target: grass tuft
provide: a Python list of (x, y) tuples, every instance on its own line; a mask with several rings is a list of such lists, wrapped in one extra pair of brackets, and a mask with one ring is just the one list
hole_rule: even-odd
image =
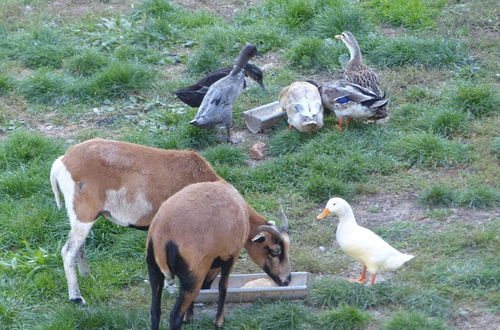
[(456, 203), (457, 199), (456, 195), (455, 190), (450, 187), (440, 184), (436, 185), (433, 185), (422, 193), (419, 197), (419, 200), (422, 204), (432, 206), (450, 206)]
[(6, 39), (4, 45), (10, 58), (20, 60), (27, 68), (35, 69), (43, 67), (60, 68), (64, 60), (74, 54), (75, 50), (71, 47), (71, 43), (63, 38), (60, 33), (47, 27), (38, 27), (28, 32), (15, 34), (10, 38)]
[(496, 159), (500, 159), (500, 137), (495, 137), (491, 142), (490, 152), (498, 158)]
[(85, 49), (81, 53), (70, 58), (66, 61), (65, 66), (72, 74), (79, 76), (87, 76), (91, 75), (107, 65), (108, 61), (106, 56), (93, 49)]
[(243, 150), (239, 148), (235, 148), (228, 144), (222, 144), (214, 147), (208, 148), (204, 151), (203, 155), (212, 165), (216, 165), (239, 166), (244, 165), (247, 158), (248, 158), (246, 154)]
[(493, 207), (497, 207), (500, 201), (500, 191), (497, 189), (492, 187), (477, 185), (468, 188), (461, 192), (459, 197), (459, 201), (460, 205), (465, 206), (471, 208), (479, 208), (483, 209)]
[[(482, 259), (472, 258), (465, 261), (460, 261), (452, 263), (444, 262), (434, 265), (427, 270), (425, 276), (434, 283), (438, 283), (443, 286), (464, 290), (470, 289), (479, 290), (500, 290), (500, 267), (494, 258), (486, 258)], [(498, 246), (498, 238), (497, 243)]]
[(155, 77), (154, 71), (145, 66), (140, 64), (128, 62), (113, 62), (108, 66), (86, 85), (86, 90), (89, 95), (95, 95), (102, 98), (110, 98), (125, 97), (130, 93), (145, 89), (151, 86)]
[(356, 36), (362, 36), (372, 29), (370, 22), (366, 18), (366, 12), (359, 7), (348, 5), (341, 5), (339, 6), (328, 7), (318, 13), (318, 14), (314, 19), (312, 28), (316, 36), (326, 38), (334, 38), (334, 36), (343, 32), (344, 31), (350, 31)]
[(228, 328), (249, 329), (298, 329), (307, 325), (313, 318), (309, 309), (300, 302), (295, 302), (283, 300), (270, 304), (260, 301), (256, 303), (249, 309), (240, 309), (235, 311), (232, 317), (228, 317), (225, 322), (224, 326)]
[(137, 18), (143, 16), (166, 19), (171, 16), (175, 11), (175, 9), (168, 0), (145, 0), (144, 2), (143, 0), (131, 16)]
[(447, 329), (447, 328), (443, 321), (438, 319), (432, 319), (422, 313), (415, 311), (410, 312), (402, 310), (392, 316), (382, 327), (382, 329), (389, 330), (398, 330), (402, 329), (411, 330), (427, 329), (432, 330), (443, 330)]
[(2, 71), (2, 67), (0, 67), (0, 96), (4, 95), (5, 94), (14, 87), (13, 79), (10, 76), (6, 71), (5, 73), (3, 69)]
[(468, 117), (467, 114), (461, 111), (445, 110), (437, 112), (432, 118), (431, 121), (431, 127), (433, 132), (440, 135), (448, 138), (452, 138), (456, 134), (464, 131), (466, 126)]
[(426, 167), (451, 166), (457, 163), (468, 161), (468, 146), (458, 142), (448, 140), (430, 133), (412, 133), (400, 138), (392, 147), (392, 152), (404, 162), (406, 162), (409, 166)]
[(48, 328), (53, 329), (66, 329), (70, 328), (93, 329), (99, 328), (116, 329), (135, 328), (135, 329), (148, 327), (148, 323), (142, 314), (142, 312), (119, 309), (115, 309), (107, 307), (91, 308), (80, 308), (77, 306), (70, 306), (72, 307), (67, 307), (56, 313), (51, 320)]
[[(438, 12), (431, 8), (429, 2), (421, 0), (369, 0), (362, 5), (372, 8), (371, 14), (380, 21), (393, 25), (407, 27), (416, 29), (431, 26), (433, 23), (432, 17)], [(437, 1), (437, 5), (446, 3), (442, 1)]]
[(322, 40), (316, 37), (299, 37), (292, 45), (285, 55), (288, 58), (290, 66), (299, 68), (312, 70), (331, 69), (339, 67), (338, 57), (346, 50), (338, 43), (331, 39)]
[(346, 305), (341, 305), (338, 309), (325, 311), (319, 314), (318, 317), (322, 326), (331, 329), (352, 329), (352, 330), (365, 328), (370, 318), (369, 314), (361, 311), (357, 307), (353, 307)]
[(311, 135), (301, 133), (296, 130), (284, 130), (277, 133), (271, 140), (269, 146), (269, 153), (273, 156), (277, 156), (287, 154), (298, 151), (302, 147), (304, 143), (311, 139)]
[(0, 169), (2, 170), (9, 169), (16, 170), (19, 166), (31, 164), (33, 162), (54, 159), (61, 154), (60, 145), (56, 143), (52, 140), (35, 133), (24, 130), (20, 130), (11, 134), (5, 139), (0, 141)]
[(286, 1), (274, 1), (279, 4), (279, 9), (276, 10), (277, 14), (277, 19), (280, 24), (287, 27), (291, 29), (295, 29), (302, 28), (308, 25), (315, 14), (314, 1), (312, 0), (290, 0)]
[(207, 73), (216, 69), (222, 66), (222, 60), (220, 56), (212, 49), (203, 47), (196, 51), (192, 57), (188, 61), (188, 67), (189, 71), (196, 74), (200, 74)]
[(327, 278), (323, 278), (312, 282), (311, 291), (308, 299), (313, 305), (321, 308), (330, 307), (337, 307), (346, 304), (351, 306), (355, 306), (363, 310), (375, 307), (380, 307), (389, 304), (416, 309), (424, 312), (430, 315), (437, 316), (448, 315), (450, 304), (448, 300), (440, 296), (435, 292), (431, 290), (426, 290), (420, 287), (396, 285), (387, 282), (379, 283), (374, 286), (365, 286), (354, 284), (344, 280), (334, 280)]
[(28, 100), (35, 103), (57, 105), (65, 104), (75, 99), (72, 95), (72, 89), (74, 85), (74, 80), (69, 77), (48, 69), (40, 69), (31, 77), (25, 80), (21, 84), (21, 90), (26, 96)]
[(455, 92), (451, 95), (450, 102), (455, 109), (464, 111), (469, 113), (475, 117), (480, 117), (495, 113), (498, 113), (498, 108), (499, 100), (491, 87), (486, 85), (478, 85), (466, 84), (458, 87)]
[(372, 48), (367, 48), (365, 52), (368, 58), (379, 66), (385, 67), (404, 66), (422, 66), (430, 68), (437, 68), (450, 66), (463, 63), (466, 56), (465, 50), (457, 40), (449, 38), (445, 39), (435, 38), (420, 38), (412, 36), (406, 36), (404, 37), (389, 38), (382, 40), (377, 40), (380, 44)]

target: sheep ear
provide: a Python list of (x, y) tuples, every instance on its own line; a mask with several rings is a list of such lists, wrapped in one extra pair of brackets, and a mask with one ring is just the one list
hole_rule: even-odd
[(256, 235), (252, 240), (252, 242), (258, 242), (260, 243), (264, 241), (265, 239), (265, 235), (262, 233), (260, 233)]

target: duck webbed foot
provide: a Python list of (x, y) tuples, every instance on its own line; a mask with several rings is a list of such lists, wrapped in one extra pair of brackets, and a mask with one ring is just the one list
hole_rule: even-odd
[(336, 128), (339, 132), (342, 132), (343, 130), (342, 126), (343, 124), (343, 117), (339, 116), (337, 119), (337, 123)]
[(230, 131), (230, 127), (228, 126), (226, 126), (227, 138), (227, 142), (233, 144), (238, 144), (242, 142), (242, 140), (238, 138), (231, 137)]
[(347, 117), (346, 124), (346, 128), (350, 128), (348, 127), (350, 126), (352, 122), (352, 118), (351, 117)]
[[(349, 279), (349, 282), (354, 283), (364, 284), (366, 282), (367, 276), (366, 278), (366, 273), (367, 269), (365, 265), (363, 265), (362, 272), (360, 278), (356, 279)], [(372, 276), (373, 278), (373, 275)]]

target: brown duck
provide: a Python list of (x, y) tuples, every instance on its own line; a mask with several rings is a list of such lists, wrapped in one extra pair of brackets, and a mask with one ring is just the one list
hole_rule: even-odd
[(381, 88), (379, 79), (376, 73), (363, 63), (360, 48), (353, 34), (348, 31), (346, 31), (341, 34), (335, 36), (336, 39), (340, 39), (346, 46), (350, 53), (350, 59), (347, 64), (344, 71), (345, 79), (352, 83), (359, 85), (372, 91), (381, 98), (385, 96)]

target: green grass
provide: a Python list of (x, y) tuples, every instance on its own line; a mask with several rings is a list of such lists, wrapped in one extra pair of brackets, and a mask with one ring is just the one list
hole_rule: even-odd
[[(495, 213), (500, 201), (499, 192), (498, 67), (494, 1), (406, 1), (266, 0), (254, 2), (230, 1), (223, 8), (205, 0), (196, 8), (165, 0), (122, 1), (119, 5), (99, 0), (88, 1), (87, 6), (72, 0), (60, 6), (47, 0), (0, 0), (0, 227), (0, 328), (17, 329), (114, 328), (141, 329), (149, 327), (149, 289), (144, 258), (145, 232), (123, 228), (99, 217), (85, 244), (92, 276), (78, 278), (87, 306), (73, 306), (67, 302), (66, 282), (60, 252), (70, 228), (65, 209), (57, 210), (48, 180), (51, 163), (69, 146), (95, 136), (130, 141), (159, 148), (194, 149), (208, 159), (219, 174), (238, 189), (248, 202), (269, 220), (280, 221), (282, 207), (290, 220), (292, 271), (311, 271), (311, 287), (305, 301), (260, 301), (246, 305), (227, 305), (225, 329), (351, 329), (355, 328), (406, 329), (441, 329), (492, 318), (500, 311), (498, 258), (500, 226)], [(390, 100), (388, 122), (369, 123), (358, 119), (344, 132), (335, 131), (335, 115), (325, 112), (325, 127), (310, 136), (287, 130), (285, 119), (258, 137), (242, 134), (249, 139), (237, 145), (226, 144), (224, 130), (203, 130), (187, 124), (197, 112), (178, 101), (170, 91), (190, 84), (210, 70), (233, 64), (240, 50), (248, 42), (256, 44), (263, 55), (251, 60), (263, 69), (267, 92), (263, 92), (252, 81), (234, 103), (234, 134), (246, 129), (241, 112), (276, 100), (280, 89), (296, 81), (310, 79), (320, 82), (338, 80), (349, 50), (332, 36), (348, 29), (357, 37), (366, 63), (377, 72)], [(349, 200), (359, 221), (401, 251), (417, 256), (394, 273), (380, 275), (375, 286), (360, 286), (344, 281), (362, 268), (342, 251), (336, 243), (335, 230), (339, 220), (315, 221), (326, 200), (336, 195)], [(196, 307), (194, 323), (184, 325), (187, 330), (212, 328), (215, 306)], [(263, 161), (248, 161), (248, 149), (257, 140), (266, 142), (269, 152)], [(244, 250), (234, 272), (252, 273), (261, 271)], [(175, 302), (175, 296), (164, 293), (161, 328), (168, 328), (168, 315)], [(112, 125), (100, 125), (110, 119)]]
[(13, 80), (9, 74), (0, 69), (0, 96), (4, 95), (5, 94), (10, 90), (13, 88)]
[(244, 165), (245, 161), (248, 157), (242, 149), (232, 147), (232, 146), (227, 144), (223, 144), (217, 146), (206, 149), (203, 155), (212, 165), (218, 165), (237, 166)]
[(139, 64), (127, 62), (113, 62), (102, 71), (98, 73), (94, 80), (90, 81), (86, 87), (87, 91), (90, 95), (96, 95), (103, 98), (110, 98), (123, 97), (132, 92), (135, 92), (150, 87), (154, 80), (155, 74), (148, 68)]
[(70, 77), (54, 71), (45, 68), (38, 71), (31, 77), (25, 80), (21, 84), (21, 89), (25, 96), (30, 102), (43, 104), (60, 105), (65, 104), (74, 100), (73, 90), (76, 83), (74, 79)]
[(60, 144), (37, 133), (24, 130), (19, 130), (9, 135), (8, 138), (0, 141), (0, 169), (4, 170), (8, 169), (13, 171), (22, 165), (28, 165), (39, 160), (44, 161), (55, 159), (55, 156), (60, 154), (61, 151)]
[(421, 313), (414, 311), (407, 311), (403, 310), (396, 313), (384, 324), (382, 328), (388, 330), (395, 330), (399, 329), (416, 330), (421, 329), (444, 330), (448, 328), (442, 320), (436, 319), (432, 319)]
[(369, 321), (370, 317), (368, 313), (361, 312), (358, 308), (346, 305), (342, 305), (337, 309), (333, 310), (329, 310), (321, 313), (319, 317), (321, 321), (322, 326), (326, 328), (333, 329), (364, 329)]
[(463, 85), (459, 85), (450, 97), (450, 102), (453, 107), (458, 110), (464, 111), (475, 117), (480, 117), (496, 113), (498, 114), (500, 101), (498, 97), (490, 86), (473, 84), (465, 84)]
[(345, 280), (333, 280), (325, 278), (313, 282), (310, 294), (308, 299), (314, 305), (321, 308), (330, 307), (336, 307), (345, 304), (365, 310), (372, 308), (379, 308), (386, 305), (400, 306), (406, 308), (414, 308), (433, 316), (447, 316), (450, 312), (450, 302), (441, 296), (435, 291), (417, 287), (409, 286), (403, 286), (385, 282), (377, 284), (374, 286), (366, 286), (350, 283)]
[(339, 67), (338, 56), (342, 55), (343, 47), (331, 39), (327, 40), (323, 40), (316, 37), (303, 37), (296, 40), (291, 46), (287, 52), (286, 55), (289, 61), (289, 65), (293, 67), (298, 67), (303, 69), (316, 70), (326, 69), (327, 70)]
[(70, 43), (58, 32), (45, 26), (41, 26), (22, 33), (15, 34), (9, 38), (0, 41), (0, 45), (5, 46), (7, 55), (13, 59), (19, 60), (27, 67), (33, 69), (44, 67), (60, 68), (64, 60), (75, 53), (75, 51)]
[(497, 188), (479, 185), (475, 185), (466, 189), (460, 194), (459, 201), (461, 205), (472, 208), (482, 208), (497, 207), (500, 202), (500, 192)]
[(406, 135), (393, 144), (392, 149), (393, 153), (410, 166), (423, 167), (451, 166), (455, 164), (467, 161), (468, 157), (468, 146), (459, 142), (454, 141), (450, 141), (430, 133), (415, 133)]
[(383, 22), (396, 26), (402, 26), (415, 29), (427, 27), (433, 24), (432, 18), (438, 13), (433, 6), (438, 8), (446, 3), (446, 0), (442, 0), (433, 2), (422, 0), (371, 0), (364, 3), (364, 6), (370, 6), (373, 10), (372, 15), (377, 19)]
[(88, 76), (93, 74), (98, 71), (102, 68), (108, 64), (108, 60), (105, 56), (94, 49), (85, 49), (84, 51), (68, 59), (64, 66), (68, 70), (73, 74), (79, 76)]
[(374, 63), (381, 67), (410, 66), (421, 66), (431, 68), (449, 67), (458, 64), (463, 64), (466, 56), (465, 48), (456, 39), (450, 38), (424, 38), (412, 36), (402, 36), (404, 37), (386, 38), (376, 40), (377, 44), (374, 48), (362, 49), (369, 59)]
[(441, 184), (433, 185), (428, 189), (423, 192), (419, 197), (420, 202), (425, 205), (434, 206), (450, 206), (456, 203), (457, 199), (455, 190), (448, 186)]
[(372, 26), (366, 18), (366, 12), (359, 7), (348, 5), (339, 5), (341, 6), (333, 5), (335, 6), (325, 8), (324, 10), (320, 11), (313, 21), (313, 29), (316, 36), (327, 38), (334, 38), (334, 36), (340, 34), (344, 31), (350, 31), (356, 36), (361, 37), (372, 29)]

